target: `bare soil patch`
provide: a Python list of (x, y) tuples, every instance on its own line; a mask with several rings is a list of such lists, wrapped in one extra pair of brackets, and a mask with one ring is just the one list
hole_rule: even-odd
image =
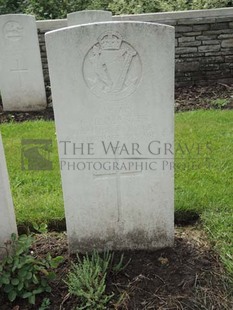
[[(175, 111), (178, 112), (195, 110), (200, 109), (233, 109), (233, 85), (218, 84), (216, 85), (206, 86), (204, 87), (200, 86), (196, 86), (184, 87), (176, 88), (175, 95)], [(223, 101), (221, 106), (221, 101), (217, 102), (215, 101), (219, 99)]]

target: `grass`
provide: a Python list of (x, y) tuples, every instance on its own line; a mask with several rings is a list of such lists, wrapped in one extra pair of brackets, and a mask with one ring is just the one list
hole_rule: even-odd
[[(10, 179), (13, 198), (16, 211), (17, 220), (18, 224), (38, 222), (39, 223), (59, 220), (64, 218), (64, 211), (60, 176), (56, 142), (55, 127), (53, 122), (35, 121), (34, 122), (12, 123), (1, 125), (2, 139), (3, 137), (5, 151)], [(51, 159), (53, 163), (53, 170), (49, 171), (29, 171), (21, 169), (21, 139), (48, 139), (48, 138), (53, 140), (51, 156)]]
[[(175, 206), (177, 211), (192, 211), (200, 214), (204, 226), (219, 252), (229, 272), (233, 275), (233, 247), (232, 243), (233, 237), (233, 148), (233, 111), (221, 111), (212, 110), (208, 111), (195, 111), (176, 114), (175, 135), (176, 139), (175, 148), (176, 152), (175, 171)], [(18, 223), (47, 222), (64, 219), (64, 212), (58, 159), (57, 152), (54, 122), (36, 121), (32, 122), (3, 124), (1, 128), (5, 149), (17, 219)], [(53, 150), (51, 157), (54, 167), (53, 171), (31, 171), (21, 170), (21, 138), (30, 139), (52, 138), (53, 142)]]
[[(176, 210), (191, 210), (200, 214), (204, 226), (219, 252), (229, 272), (233, 275), (233, 182), (233, 111), (211, 111), (197, 111), (182, 113), (176, 115), (176, 146), (179, 142), (182, 145), (186, 144), (190, 146), (195, 145), (194, 150), (191, 155), (187, 154), (184, 155), (177, 151), (176, 156), (180, 158), (183, 156), (184, 160), (178, 159), (177, 164), (185, 163), (187, 167), (175, 169), (175, 202)], [(188, 164), (192, 162), (195, 164), (200, 163), (200, 168), (188, 168)], [(197, 151), (197, 144), (201, 145), (200, 156)], [(190, 157), (197, 159), (193, 161)], [(209, 143), (207, 148), (206, 143)], [(208, 162), (205, 161), (209, 158)]]

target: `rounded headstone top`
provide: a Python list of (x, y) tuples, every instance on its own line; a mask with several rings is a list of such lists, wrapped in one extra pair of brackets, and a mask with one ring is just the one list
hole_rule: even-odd
[(112, 20), (112, 14), (110, 11), (96, 10), (84, 10), (82, 11), (74, 12), (67, 15), (67, 22), (68, 26), (80, 25), (83, 24), (99, 22), (110, 21)]

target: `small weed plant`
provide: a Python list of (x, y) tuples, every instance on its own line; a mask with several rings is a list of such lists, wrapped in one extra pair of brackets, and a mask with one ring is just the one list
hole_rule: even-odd
[(224, 98), (218, 98), (220, 99), (215, 99), (210, 101), (211, 105), (215, 108), (220, 109), (225, 107), (229, 104), (229, 100)]
[(38, 310), (46, 310), (50, 308), (51, 303), (49, 298), (44, 298), (41, 305)]
[(46, 235), (48, 232), (48, 225), (46, 223), (36, 224), (38, 223), (33, 223), (33, 228), (37, 233)]
[(18, 237), (14, 234), (11, 235), (11, 241), (7, 243), (5, 248), (7, 253), (6, 257), (0, 262), (0, 286), (7, 295), (8, 299), (12, 302), (18, 297), (28, 300), (30, 304), (35, 304), (36, 295), (46, 292), (50, 292), (51, 288), (49, 285), (49, 281), (55, 279), (55, 274), (52, 270), (57, 267), (64, 259), (60, 256), (52, 258), (50, 254), (45, 258), (36, 257), (31, 249), (32, 244), (35, 240), (33, 235), (22, 235)]
[(123, 255), (118, 263), (114, 265), (113, 262), (114, 255), (107, 251), (102, 256), (95, 251), (90, 255), (86, 254), (81, 260), (80, 256), (77, 256), (78, 260), (77, 264), (73, 264), (67, 278), (66, 284), (68, 285), (68, 289), (70, 294), (78, 298), (78, 302), (79, 306), (76, 307), (75, 310), (93, 309), (98, 310), (96, 309), (102, 310), (107, 309), (107, 306), (112, 298), (113, 298), (114, 294), (106, 294), (106, 279), (109, 272), (117, 273), (123, 270), (128, 265), (123, 265)]

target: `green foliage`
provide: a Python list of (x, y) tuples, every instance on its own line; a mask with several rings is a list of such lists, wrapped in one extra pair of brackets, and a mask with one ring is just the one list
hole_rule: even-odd
[(50, 299), (48, 298), (44, 298), (41, 305), (38, 310), (45, 310), (49, 309), (50, 305)]
[[(97, 9), (107, 10), (109, 1), (105, 0), (99, 0), (93, 1), (89, 0), (85, 1), (81, 0), (43, 0), (39, 1), (35, 0), (26, 0), (22, 2), (19, 2), (18, 6), (19, 6), (18, 10), (20, 10), (26, 14), (30, 14), (35, 15), (37, 19), (53, 19), (66, 18), (67, 14), (71, 12), (79, 11), (87, 9), (92, 9), (99, 10)], [(8, 11), (14, 12), (14, 7), (11, 7)]]
[(109, 2), (108, 0), (97, 0), (93, 1), (89, 0), (85, 1), (81, 0), (69, 0), (71, 1), (65, 0), (43, 0), (39, 1), (35, 0), (26, 0), (26, 2), (23, 9), (25, 13), (35, 15), (37, 19), (51, 19), (66, 18), (68, 13), (77, 11), (86, 10), (108, 10), (108, 6)]
[(14, 0), (0, 0), (0, 14), (17, 13), (22, 13), (35, 15), (37, 19), (51, 19), (66, 18), (67, 14), (71, 12), (85, 10), (110, 10), (114, 15), (121, 14), (136, 14), (153, 12), (164, 11), (175, 11), (197, 9), (207, 9), (233, 6), (233, 0), (160, 0), (89, 0), (85, 1), (81, 0), (26, 0), (22, 1)]
[(193, 0), (192, 2), (191, 9), (195, 10), (196, 9), (207, 9), (218, 8), (230, 6), (230, 1), (232, 5), (232, 1), (226, 0)]
[(112, 295), (105, 295), (106, 284), (105, 284), (107, 273), (107, 269), (110, 261), (110, 257), (106, 260), (102, 260), (98, 254), (95, 251), (91, 258), (87, 255), (83, 258), (83, 262), (78, 255), (78, 264), (73, 264), (72, 269), (69, 273), (67, 282), (69, 293), (73, 295), (78, 297), (80, 302), (80, 307), (76, 309), (106, 309), (106, 306), (112, 297)]
[(166, 1), (162, 0), (159, 0), (160, 6), (160, 10), (163, 11), (180, 11), (187, 10), (191, 9), (191, 2), (193, 1), (183, 0), (170, 0)]
[[(82, 8), (84, 10), (109, 10), (109, 4), (113, 1), (111, 0), (97, 0), (93, 1), (89, 0), (84, 2), (82, 0), (81, 3), (84, 4)], [(74, 11), (72, 6), (69, 8), (71, 12)]]
[(87, 8), (87, 5), (92, 1), (74, 0), (39, 0), (41, 1), (33, 0), (26, 0), (22, 1), (10, 0), (0, 0), (0, 14), (19, 13), (30, 14), (35, 15), (37, 19), (47, 19), (66, 18), (67, 13), (74, 11), (83, 10)]
[(12, 0), (0, 0), (0, 14), (18, 13), (22, 12), (22, 2), (24, 1)]
[(46, 234), (48, 231), (48, 225), (46, 223), (36, 224), (38, 223), (33, 223), (33, 227), (36, 231), (37, 232), (41, 234)]
[(123, 265), (123, 255), (122, 255), (118, 264), (113, 265), (113, 259), (114, 255), (108, 252), (108, 251), (104, 253), (102, 258), (95, 250), (92, 255), (85, 255), (82, 260), (78, 255), (78, 263), (72, 265), (72, 268), (68, 275), (66, 283), (68, 286), (69, 293), (77, 297), (78, 297), (79, 306), (75, 310), (88, 309), (106, 309), (109, 302), (112, 298), (114, 294), (108, 295), (106, 293), (106, 279), (108, 272), (112, 271), (115, 272), (119, 272), (125, 268), (126, 266)]
[(56, 0), (43, 0), (39, 1), (35, 0), (26, 0), (27, 4), (25, 9), (25, 13), (34, 15), (39, 19), (52, 19), (61, 18), (65, 17), (67, 12), (64, 9), (64, 1)]
[(233, 5), (233, 1), (231, 0), (180, 0), (166, 0), (168, 1), (163, 0), (159, 0), (160, 6), (160, 10), (163, 11), (175, 11), (192, 10), (209, 9), (218, 8), (229, 7)]
[(30, 249), (34, 240), (33, 236), (22, 235), (19, 237), (12, 233), (11, 242), (6, 245), (7, 256), (0, 264), (0, 286), (7, 295), (8, 299), (12, 302), (18, 297), (26, 299), (27, 298), (30, 304), (35, 304), (36, 295), (46, 292), (52, 291), (49, 285), (49, 281), (55, 279), (55, 273), (50, 270), (56, 268), (64, 258), (60, 257), (52, 258), (49, 253), (45, 259), (33, 256), (33, 252)]
[(108, 8), (111, 11), (116, 15), (125, 14), (138, 14), (143, 13), (156, 12), (160, 11), (160, 0), (114, 0), (109, 3)]
[(210, 103), (213, 107), (220, 109), (228, 105), (229, 101), (228, 99), (222, 98), (224, 99), (218, 98), (220, 99), (211, 100)]

